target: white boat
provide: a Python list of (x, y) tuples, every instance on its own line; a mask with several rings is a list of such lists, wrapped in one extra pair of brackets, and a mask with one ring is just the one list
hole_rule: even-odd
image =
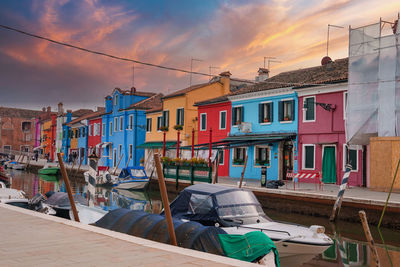
[(25, 165), (25, 164), (18, 163), (17, 161), (10, 161), (6, 163), (7, 168), (18, 170), (24, 170), (26, 166)]
[(15, 189), (9, 188), (6, 187), (5, 183), (4, 183), (0, 181), (0, 203), (4, 203), (13, 205), (18, 206), (23, 206), (23, 207), (27, 206), (28, 202), (28, 200), (24, 191)]
[(113, 186), (120, 189), (136, 189), (138, 190), (143, 189), (149, 184), (150, 180), (147, 175), (145, 171), (144, 167), (138, 166), (140, 167), (130, 167), (122, 169), (117, 179), (113, 181)]
[(278, 250), (280, 259), (286, 263), (291, 262), (297, 263), (306, 261), (321, 253), (330, 247), (333, 243), (332, 239), (324, 234), (325, 229), (323, 226), (313, 225), (309, 227), (290, 223), (276, 222), (269, 218), (263, 211), (261, 205), (251, 191), (234, 187), (225, 186), (210, 184), (197, 184), (185, 188), (174, 201), (170, 204), (172, 216), (179, 219), (184, 220), (196, 221), (204, 225), (214, 225), (222, 229), (228, 234), (237, 234), (242, 235), (254, 231), (262, 231), (274, 242)]

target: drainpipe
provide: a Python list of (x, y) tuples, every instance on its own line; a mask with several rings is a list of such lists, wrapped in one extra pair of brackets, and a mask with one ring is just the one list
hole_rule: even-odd
[(134, 127), (135, 131), (134, 142), (134, 151), (133, 155), (134, 157), (133, 164), (136, 165), (137, 151), (136, 153), (137, 148), (136, 150), (137, 142), (137, 125), (138, 127), (137, 120), (137, 110), (135, 110), (135, 118)]
[(211, 161), (212, 145), (212, 129), (210, 128), (209, 143), (209, 167), (211, 167)]

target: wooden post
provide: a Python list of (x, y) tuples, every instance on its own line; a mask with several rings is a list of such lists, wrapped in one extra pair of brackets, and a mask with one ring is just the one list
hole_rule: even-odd
[(191, 157), (193, 160), (194, 156), (194, 143), (195, 131), (193, 127), (192, 132), (192, 140), (191, 153)]
[(337, 198), (333, 208), (332, 214), (329, 220), (332, 222), (335, 221), (340, 211), (341, 206), (344, 193), (345, 190), (347, 185), (349, 176), (352, 168), (351, 165), (347, 164), (346, 166), (346, 170), (343, 176), (341, 184), (339, 190)]
[(160, 190), (161, 195), (164, 208), (166, 220), (167, 222), (169, 235), (171, 244), (177, 246), (177, 243), (171, 213), (168, 199), (166, 187), (163, 173), (160, 160), (159, 155), (158, 153), (154, 153), (154, 158), (158, 176), (158, 179)]
[(163, 157), (167, 156), (166, 155), (166, 131), (163, 131)]
[(210, 128), (209, 135), (209, 157), (208, 155), (209, 159), (209, 166), (211, 169), (212, 165), (211, 167), (211, 162), (212, 146), (212, 128)]
[(247, 164), (248, 156), (246, 152), (246, 154), (244, 163), (243, 170), (241, 176), (240, 182), (239, 184), (239, 188), (243, 187), (242, 186), (243, 179), (244, 177), (245, 171)]
[(176, 158), (179, 158), (180, 141), (180, 132), (178, 129), (177, 134), (177, 145)]
[(359, 210), (359, 214), (364, 231), (366, 237), (370, 248), (372, 257), (375, 264), (375, 266), (379, 267), (380, 265), (379, 257), (376, 249), (374, 241), (369, 228), (365, 211), (361, 210), (360, 212)]
[(218, 153), (218, 157), (217, 157), (215, 166), (216, 170), (215, 174), (213, 178), (212, 184), (215, 184), (218, 178), (218, 173), (219, 163), (221, 155), (221, 154)]
[(64, 181), (68, 195), (72, 211), (73, 211), (73, 215), (75, 219), (75, 221), (80, 222), (74, 199), (72, 193), (67, 172), (65, 168), (63, 160), (60, 153), (57, 153), (57, 155), (60, 166), (61, 171)]
[(75, 176), (77, 176), (78, 175), (82, 164), (82, 160), (80, 158), (80, 163), (78, 168), (76, 172), (75, 171)]
[(126, 164), (125, 169), (128, 167), (129, 162), (131, 158), (132, 157), (129, 157)]
[(116, 171), (117, 170), (121, 160), (124, 155), (123, 153), (119, 159), (118, 163), (114, 170), (113, 175), (115, 175)]
[(72, 164), (72, 166), (70, 170), (70, 174), (72, 174), (74, 166), (75, 166), (76, 159), (75, 159)]

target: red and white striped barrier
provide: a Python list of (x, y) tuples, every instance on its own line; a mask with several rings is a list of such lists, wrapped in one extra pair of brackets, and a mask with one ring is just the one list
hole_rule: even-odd
[[(288, 172), (286, 175), (286, 178), (291, 178), (293, 182), (293, 186), (295, 191), (295, 184), (298, 183), (303, 182), (310, 183), (314, 183), (317, 191), (317, 183), (319, 186), (319, 188), (323, 190), (322, 185), (322, 176), (320, 172), (311, 172), (301, 171), (303, 172), (296, 173), (292, 172)], [(287, 183), (286, 186), (287, 188)]]

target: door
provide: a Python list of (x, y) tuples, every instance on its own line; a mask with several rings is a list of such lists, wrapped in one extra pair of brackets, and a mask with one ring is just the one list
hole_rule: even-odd
[(337, 174), (336, 169), (337, 171), (336, 164), (336, 146), (324, 146), (323, 149), (322, 168), (322, 172), (323, 182), (326, 183), (336, 183), (337, 179)]
[(283, 146), (282, 169), (282, 179), (285, 180), (287, 179), (287, 173), (289, 172), (293, 172), (293, 146), (291, 142), (289, 141), (285, 141), (285, 142)]

